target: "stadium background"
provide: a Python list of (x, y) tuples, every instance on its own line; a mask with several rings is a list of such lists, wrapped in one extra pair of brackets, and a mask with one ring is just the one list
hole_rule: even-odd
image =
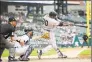
[[(18, 23), (17, 28), (16, 34), (19, 36), (23, 35), (24, 34), (23, 29), (26, 26), (33, 27), (34, 29), (34, 36), (38, 36), (42, 34), (44, 32), (40, 32), (40, 30), (43, 30), (42, 25), (43, 24), (44, 24), (43, 18), (42, 17), (49, 12), (54, 10), (55, 8), (54, 3), (53, 1), (49, 1), (49, 3), (48, 3), (44, 1), (44, 3), (39, 1), (31, 2), (33, 1), (28, 2), (30, 1), (26, 0), (24, 2), (20, 0), (20, 2), (19, 2), (16, 0), (15, 1), (9, 0), (2, 0), (4, 1), (0, 1), (1, 3), (2, 8), (1, 6), (2, 19), (3, 19), (2, 23), (7, 23), (9, 15), (10, 16), (14, 16), (17, 20)], [(63, 12), (62, 14), (63, 11), (61, 11), (61, 14), (58, 15), (61, 20), (65, 22), (68, 21), (74, 23), (78, 25), (83, 25), (85, 26), (87, 22), (86, 15), (87, 14), (86, 11), (86, 5), (85, 1), (68, 1), (67, 8), (69, 9), (64, 9), (64, 11), (67, 10), (68, 12), (66, 16), (66, 11), (64, 14)], [(76, 30), (77, 33), (75, 41), (76, 43), (77, 41), (80, 47), (81, 45), (81, 44), (83, 41), (82, 37), (84, 33), (86, 33), (87, 28), (83, 27), (73, 26), (69, 26), (71, 27), (63, 27), (59, 28), (54, 32), (56, 33), (57, 43), (59, 47), (64, 47), (64, 46), (68, 47), (69, 46), (69, 47), (74, 47), (75, 45), (75, 43), (73, 43), (72, 42), (72, 46), (71, 45), (71, 44), (67, 43), (63, 44), (62, 41), (65, 42), (62, 40), (62, 36), (68, 36), (67, 35), (69, 34), (67, 34), (70, 28), (70, 31)], [(48, 40), (44, 39), (38, 39), (40, 40), (31, 41), (31, 44), (35, 46), (33, 47), (44, 47), (49, 43), (45, 42)], [(90, 41), (88, 41), (91, 46), (91, 41), (89, 37), (89, 40)], [(63, 33), (67, 33), (64, 35), (63, 34)], [(57, 5), (56, 9), (58, 7)], [(91, 23), (91, 22), (92, 21), (88, 22)], [(90, 30), (89, 30), (90, 32), (92, 31)], [(46, 9), (48, 8), (49, 10)], [(88, 36), (90, 37), (91, 35)], [(69, 45), (68, 46), (67, 46), (65, 45)], [(12, 11), (11, 9), (12, 7)]]

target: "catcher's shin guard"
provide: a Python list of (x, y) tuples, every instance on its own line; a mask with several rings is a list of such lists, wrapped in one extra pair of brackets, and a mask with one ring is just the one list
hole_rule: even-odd
[(33, 49), (33, 47), (29, 46), (27, 50), (23, 56), (22, 55), (22, 60), (26, 60), (31, 53), (32, 53)]

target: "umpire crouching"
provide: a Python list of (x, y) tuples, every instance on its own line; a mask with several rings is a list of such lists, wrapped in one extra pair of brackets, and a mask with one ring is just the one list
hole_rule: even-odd
[(10, 37), (11, 41), (13, 41), (13, 36), (14, 38), (13, 32), (15, 31), (16, 23), (17, 25), (16, 21), (14, 17), (10, 17), (9, 19), (9, 23), (7, 24), (0, 24), (0, 62), (2, 62), (2, 61), (1, 57), (5, 48), (7, 48), (9, 51), (9, 55), (8, 60), (11, 61), (16, 61), (15, 56), (15, 52), (14, 54), (15, 51), (14, 44), (11, 42), (7, 41), (7, 38)]

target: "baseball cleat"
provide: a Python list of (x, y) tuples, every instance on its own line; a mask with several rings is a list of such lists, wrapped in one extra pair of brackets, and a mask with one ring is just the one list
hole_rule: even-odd
[(21, 55), (18, 59), (21, 61), (29, 61), (31, 59), (29, 58), (23, 58), (24, 55)]
[(67, 56), (66, 55), (62, 55), (57, 58), (67, 58)]
[(43, 50), (39, 50), (37, 51), (38, 55), (38, 58), (41, 59), (42, 51)]
[(2, 59), (0, 59), (0, 62), (2, 62)]
[(9, 55), (8, 60), (9, 61), (17, 61), (19, 60), (15, 59), (15, 57), (10, 57)]
[(18, 58), (20, 62), (21, 61), (29, 61), (31, 59), (27, 58), (25, 59), (21, 58)]

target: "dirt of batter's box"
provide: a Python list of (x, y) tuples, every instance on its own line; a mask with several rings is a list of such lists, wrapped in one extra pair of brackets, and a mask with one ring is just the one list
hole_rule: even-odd
[(61, 48), (65, 51), (69, 51), (76, 50), (81, 50), (83, 48), (77, 47), (75, 48)]
[(91, 60), (91, 55), (78, 55), (78, 58), (85, 59), (90, 58)]

